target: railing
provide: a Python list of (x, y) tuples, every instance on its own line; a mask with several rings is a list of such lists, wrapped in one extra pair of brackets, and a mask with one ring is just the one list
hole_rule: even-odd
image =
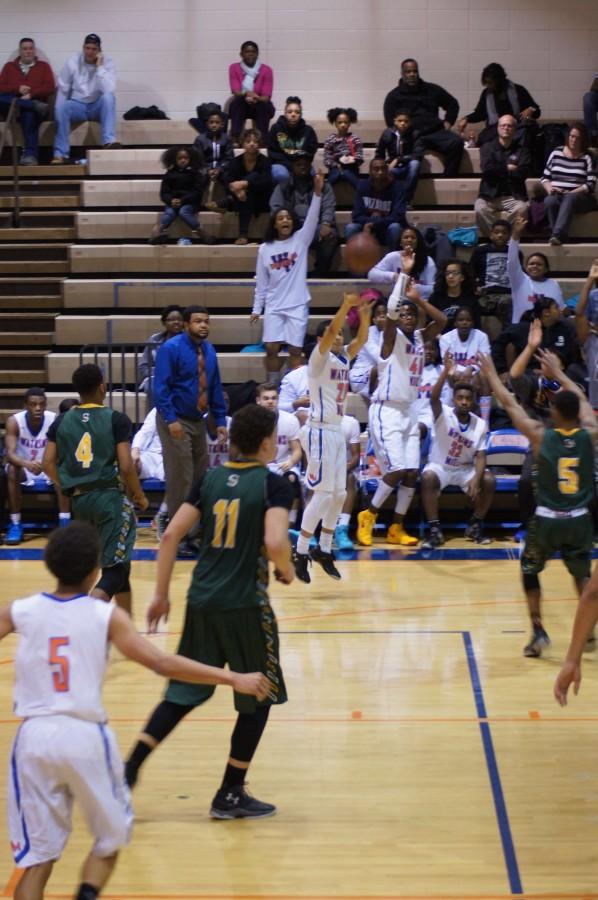
[(17, 102), (16, 96), (12, 101), (6, 118), (5, 125), (0, 141), (0, 160), (9, 134), (11, 138), (11, 147), (13, 178), (13, 188), (12, 190), (14, 203), (12, 213), (12, 221), (13, 227), (18, 228), (21, 226), (20, 215), (21, 211), (20, 206), (20, 186), (18, 166), (18, 153), (17, 144), (15, 139), (14, 124), (16, 120)]
[[(122, 412), (127, 413), (127, 398), (134, 393), (134, 424), (141, 424), (152, 404), (153, 370), (149, 375), (144, 390), (140, 390), (140, 362), (146, 348), (151, 346), (157, 350), (160, 345), (150, 342), (135, 343), (89, 344), (82, 346), (79, 355), (79, 364), (92, 362), (102, 370), (106, 386), (109, 406), (114, 409), (120, 407)], [(115, 360), (120, 357), (120, 378), (116, 377), (116, 369)], [(130, 359), (132, 355), (132, 380), (127, 380), (127, 369), (131, 364)]]

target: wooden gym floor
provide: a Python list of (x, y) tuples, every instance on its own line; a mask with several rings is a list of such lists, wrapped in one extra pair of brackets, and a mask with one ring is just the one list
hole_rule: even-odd
[[(282, 659), (291, 701), (273, 712), (250, 773), (250, 791), (278, 805), (278, 815), (260, 822), (209, 820), (209, 803), (223, 772), (234, 715), (230, 693), (221, 687), (210, 704), (188, 717), (147, 762), (134, 795), (137, 826), (103, 897), (122, 900), (377, 900), (451, 898), (495, 900), (512, 897), (560, 900), (598, 898), (598, 659), (586, 656), (582, 693), (563, 711), (552, 698), (552, 684), (567, 645), (574, 607), (572, 585), (560, 561), (551, 562), (545, 574), (545, 624), (554, 643), (541, 660), (524, 659), (521, 652), (529, 634), (513, 544), (480, 549), (464, 560), (458, 540), (449, 542), (447, 558), (419, 559), (410, 554), (378, 552), (340, 563), (344, 581), (337, 584), (316, 570), (312, 585), (272, 586), (272, 596), (282, 635)], [(112, 659), (104, 698), (124, 755), (163, 690), (159, 678), (123, 659)], [(51, 587), (40, 561), (3, 549), (0, 554), (4, 601)], [(48, 886), (48, 898), (71, 898), (90, 839), (77, 817), (71, 841)], [(15, 639), (8, 638), (0, 650), (0, 765), (6, 765), (15, 724), (11, 714), (11, 667)], [(169, 650), (176, 645), (192, 563), (179, 562), (173, 584), (174, 609), (168, 632), (151, 639)], [(156, 566), (151, 559), (133, 563), (137, 623), (141, 629)], [(10, 896), (15, 875), (2, 819), (0, 839), (0, 897)], [(39, 556), (42, 540), (26, 543), (27, 556)], [(138, 543), (142, 551), (156, 547), (148, 533)]]

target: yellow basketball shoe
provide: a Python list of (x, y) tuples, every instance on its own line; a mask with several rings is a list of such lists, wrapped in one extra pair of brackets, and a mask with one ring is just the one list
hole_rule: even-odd
[(418, 538), (409, 535), (403, 528), (402, 524), (394, 523), (389, 527), (386, 538), (388, 543), (403, 546), (415, 546), (418, 542)]
[(357, 529), (356, 536), (358, 543), (364, 546), (371, 546), (373, 529), (377, 519), (377, 514), (372, 513), (367, 509), (358, 513), (357, 520)]

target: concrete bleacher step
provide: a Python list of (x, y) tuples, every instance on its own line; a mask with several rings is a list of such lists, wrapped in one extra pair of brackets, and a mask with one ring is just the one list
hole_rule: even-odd
[(33, 242), (54, 240), (55, 241), (72, 241), (77, 239), (76, 231), (74, 227), (33, 227), (23, 226), (18, 228), (10, 227), (0, 227), (0, 242), (21, 241)]
[(31, 275), (40, 274), (48, 275), (69, 273), (68, 253), (68, 246), (64, 244), (49, 244), (45, 243), (35, 244), (0, 243), (0, 276), (15, 273)]
[[(23, 210), (40, 208), (53, 210), (58, 209), (71, 209), (79, 206), (80, 198), (81, 180), (70, 180), (33, 178), (20, 181), (20, 205)], [(12, 210), (14, 206), (12, 183), (10, 179), (0, 180), (0, 209), (7, 210)]]
[[(86, 165), (76, 164), (65, 164), (61, 165), (41, 164), (37, 166), (18, 166), (17, 170), (22, 185), (26, 185), (28, 181), (40, 178), (62, 179), (67, 178), (76, 178), (83, 177), (88, 171)], [(9, 178), (13, 178), (13, 169), (12, 165), (0, 165), (0, 179)]]
[(11, 277), (0, 278), (0, 311), (8, 311), (12, 310), (16, 312), (24, 310), (35, 311), (41, 310), (58, 311), (62, 306), (62, 279), (57, 277), (49, 277), (41, 278), (21, 276), (17, 278)]

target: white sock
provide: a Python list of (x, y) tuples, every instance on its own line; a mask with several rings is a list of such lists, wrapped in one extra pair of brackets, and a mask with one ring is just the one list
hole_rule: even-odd
[(415, 488), (401, 485), (398, 491), (395, 507), (395, 512), (401, 515), (405, 515), (409, 507), (415, 492)]
[(297, 509), (292, 508), (289, 512), (289, 525), (294, 526), (296, 522), (297, 518), (297, 513), (298, 513)]
[(392, 486), (387, 484), (383, 479), (381, 479), (371, 502), (372, 507), (374, 507), (376, 511), (382, 507), (385, 501), (392, 492), (393, 488)]
[(163, 501), (162, 501), (159, 508), (158, 513), (159, 514), (166, 514), (167, 512), (167, 504)]
[(321, 550), (325, 553), (330, 553), (332, 550), (332, 544), (333, 534), (329, 532), (322, 530), (320, 536), (319, 542)]
[(296, 547), (297, 553), (304, 555), (308, 554), (311, 535), (307, 538), (301, 533), (298, 539)]
[(71, 513), (69, 512), (59, 512), (59, 520), (62, 521), (66, 521), (71, 519)]
[(11, 513), (10, 515), (10, 519), (12, 524), (17, 524), (17, 525), (21, 523), (21, 513)]
[(338, 518), (338, 525), (348, 527), (350, 523), (351, 513), (341, 513)]

